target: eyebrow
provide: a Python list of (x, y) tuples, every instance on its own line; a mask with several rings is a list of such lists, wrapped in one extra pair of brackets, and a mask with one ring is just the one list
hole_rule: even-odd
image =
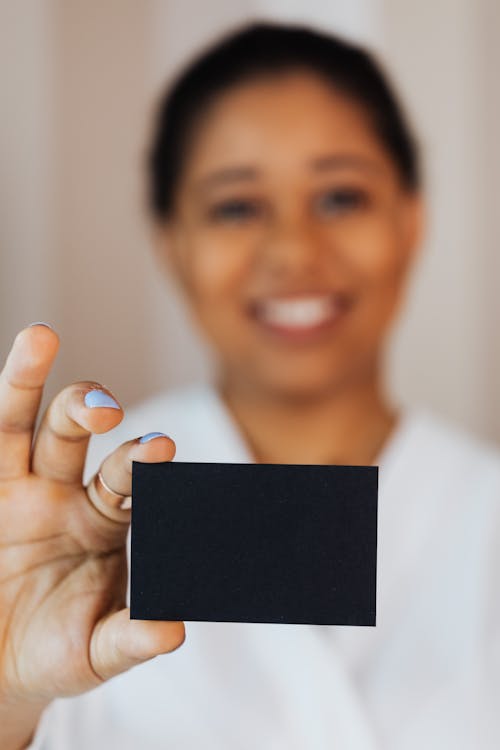
[[(381, 166), (375, 161), (367, 157), (356, 154), (330, 154), (314, 158), (309, 163), (311, 170), (315, 172), (320, 172), (349, 167), (353, 167), (373, 172), (381, 172)], [(219, 185), (230, 184), (234, 182), (247, 181), (251, 181), (257, 179), (261, 173), (260, 169), (247, 165), (222, 168), (214, 171), (202, 178), (198, 183), (197, 188), (203, 189)]]
[(343, 153), (345, 154), (332, 154), (318, 157), (312, 160), (310, 164), (314, 171), (321, 171), (331, 169), (349, 167), (357, 167), (366, 170), (380, 173), (382, 169), (381, 165), (371, 158), (357, 154)]
[(245, 180), (254, 180), (259, 176), (260, 172), (257, 168), (249, 166), (237, 166), (233, 167), (222, 168), (211, 173), (200, 179), (197, 186), (201, 189), (213, 186), (220, 185)]

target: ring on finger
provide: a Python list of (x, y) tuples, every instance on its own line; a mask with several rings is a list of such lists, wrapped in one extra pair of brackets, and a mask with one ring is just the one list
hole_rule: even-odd
[(97, 510), (103, 515), (110, 519), (123, 522), (127, 522), (130, 520), (131, 496), (119, 493), (110, 488), (102, 476), (102, 471), (100, 470), (93, 475), (86, 487), (87, 497)]

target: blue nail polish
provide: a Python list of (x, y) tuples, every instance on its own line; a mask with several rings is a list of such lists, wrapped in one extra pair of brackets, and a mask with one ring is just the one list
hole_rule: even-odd
[(168, 437), (165, 433), (159, 432), (150, 432), (141, 437), (139, 441), (140, 443), (144, 443), (148, 442), (148, 441), (158, 437)]
[(91, 390), (85, 395), (84, 400), (86, 406), (91, 408), (100, 407), (105, 407), (117, 409), (121, 408), (119, 404), (108, 394), (99, 390)]
[(54, 330), (52, 326), (49, 324), (45, 322), (41, 321), (35, 321), (37, 322), (30, 323), (28, 327), (30, 327), (38, 325), (42, 325)]

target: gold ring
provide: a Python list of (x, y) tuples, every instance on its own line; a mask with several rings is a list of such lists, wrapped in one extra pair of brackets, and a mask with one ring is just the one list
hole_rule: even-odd
[(109, 487), (102, 476), (102, 472), (98, 471), (91, 479), (85, 488), (89, 499), (96, 509), (103, 515), (110, 519), (122, 522), (129, 522), (132, 497), (116, 492)]

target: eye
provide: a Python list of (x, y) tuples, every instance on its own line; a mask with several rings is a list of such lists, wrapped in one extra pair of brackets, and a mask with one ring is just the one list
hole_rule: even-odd
[(209, 215), (212, 220), (221, 222), (238, 223), (251, 219), (258, 215), (260, 208), (256, 202), (246, 199), (231, 199), (216, 204), (209, 209)]
[(330, 215), (352, 211), (365, 206), (367, 203), (367, 197), (366, 192), (357, 188), (335, 188), (322, 192), (315, 200), (315, 208), (322, 214)]

